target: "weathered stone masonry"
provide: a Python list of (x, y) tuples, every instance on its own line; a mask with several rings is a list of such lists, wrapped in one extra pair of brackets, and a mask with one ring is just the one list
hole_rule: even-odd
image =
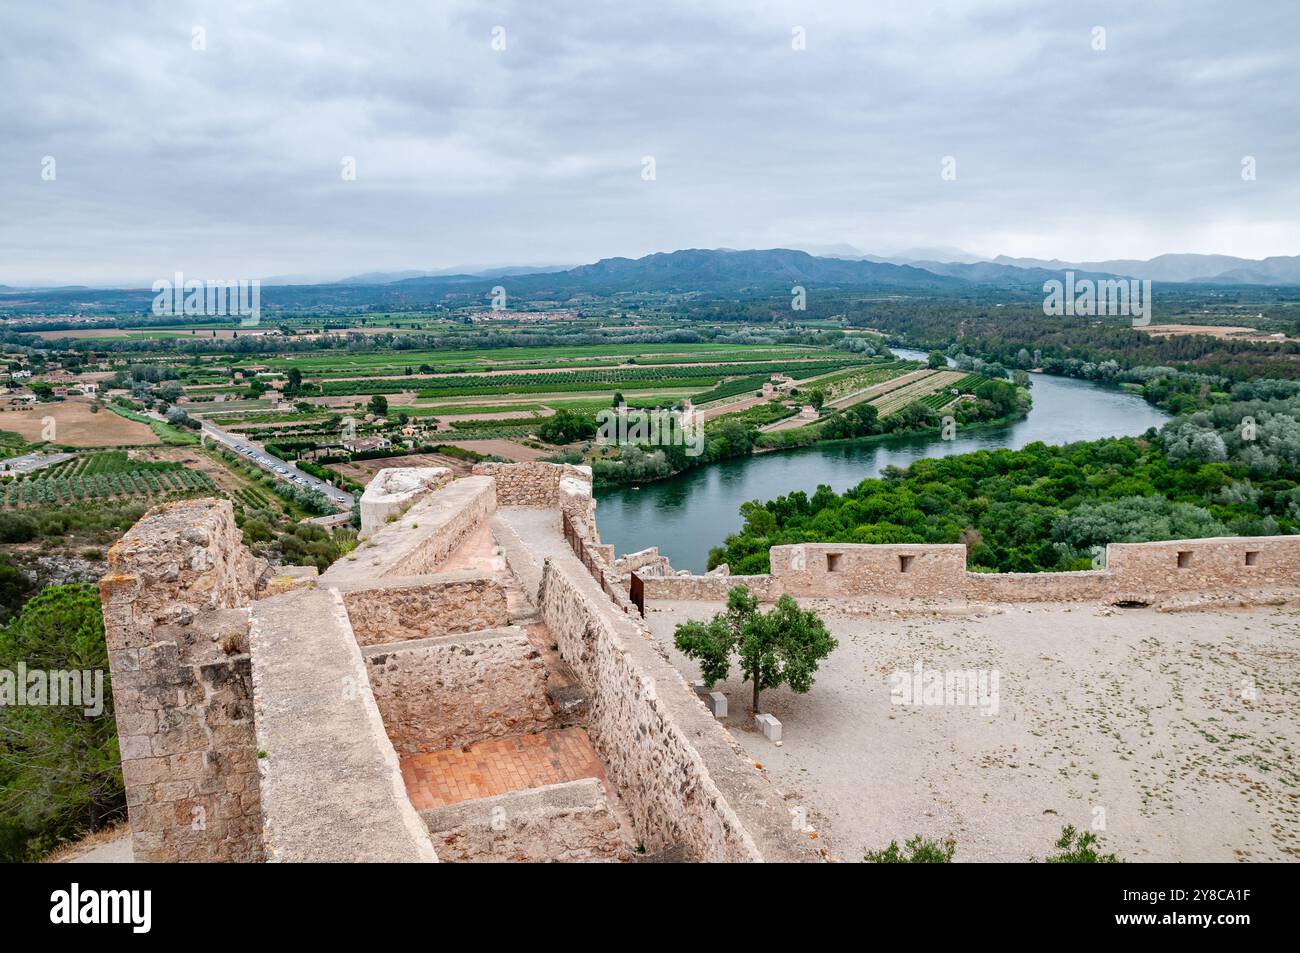
[(135, 856), (143, 861), (258, 860), (262, 856), (247, 611), (265, 567), (242, 546), (229, 501), (171, 503), (148, 513), (109, 551), (109, 572), (101, 581), (106, 636)]
[(803, 544), (771, 547), (771, 573), (754, 577), (667, 575), (644, 577), (647, 597), (668, 600), (724, 600), (731, 587), (744, 584), (766, 601), (785, 594), (801, 597), (875, 597), (1006, 602), (1064, 601), (1155, 602), (1182, 594), (1234, 593), (1248, 602), (1263, 592), (1300, 589), (1300, 536), (1215, 538), (1108, 545), (1105, 569), (1062, 573), (968, 573), (965, 545), (855, 544)]
[(538, 651), (519, 627), (511, 626), (450, 637), (437, 637), (363, 648), (373, 694), (398, 753), (405, 754), (457, 747), (489, 738), (534, 732), (546, 728), (553, 714), (546, 702), (546, 669)]
[[(140, 860), (435, 860), (435, 843), (452, 859), (628, 860), (627, 826), (648, 852), (706, 861), (817, 860), (816, 845), (793, 830), (787, 805), (661, 653), (619, 582), (611, 549), (599, 543), (588, 469), (532, 464), (490, 465), (459, 481), (385, 476), (375, 494), (391, 509), (357, 550), (321, 575), (299, 570), (268, 571), (243, 548), (228, 501), (186, 501), (151, 512), (114, 548), (102, 587), (135, 851)], [(533, 633), (534, 623), (550, 634), (565, 681), (582, 695), (586, 730), (611, 788), (588, 779), (415, 814), (398, 759), (547, 730), (562, 711), (548, 703), (551, 670)], [(830, 574), (866, 567), (860, 586), (889, 587), (890, 550), (863, 557), (804, 549), (802, 564), (776, 553), (768, 588), (818, 588), (819, 558)], [(950, 554), (916, 553), (915, 579), (937, 578), (956, 564)], [(534, 605), (510, 607), (503, 586), (513, 575)], [(702, 581), (668, 577), (683, 587), (727, 586), (748, 580), (711, 576)], [(560, 531), (567, 524), (589, 559), (581, 563)], [(652, 553), (634, 560), (642, 569), (669, 568)]]

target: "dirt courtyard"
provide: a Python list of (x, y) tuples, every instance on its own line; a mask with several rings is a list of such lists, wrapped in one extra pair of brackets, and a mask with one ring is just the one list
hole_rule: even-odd
[(160, 439), (147, 425), (125, 418), (105, 408), (96, 413), (91, 412), (91, 402), (82, 400), (67, 400), (41, 404), (29, 409), (0, 412), (0, 429), (14, 431), (30, 441), (39, 441), (45, 438), (43, 418), (53, 417), (55, 428), (52, 443), (74, 447), (115, 447), (160, 444)]
[[(1300, 610), (1295, 608), (1171, 613), (1080, 604), (914, 610), (847, 601), (803, 600), (820, 613), (840, 643), (806, 696), (782, 688), (765, 692), (760, 706), (783, 722), (784, 742), (779, 748), (752, 729), (749, 685), (742, 686), (734, 665), (731, 680), (717, 686), (729, 700), (728, 729), (794, 806), (802, 805), (834, 856), (845, 861), (917, 834), (957, 840), (955, 861), (1022, 861), (1047, 855), (1064, 824), (1097, 831), (1104, 849), (1127, 861), (1283, 861), (1300, 859), (1300, 717)], [(978, 670), (987, 676), (984, 704), (895, 704), (891, 698), (891, 674), (914, 673), (919, 662), (923, 673)], [(661, 602), (648, 605), (647, 621), (687, 681), (698, 678), (698, 668), (671, 645), (674, 626), (690, 618), (706, 619), (723, 607), (716, 603)]]

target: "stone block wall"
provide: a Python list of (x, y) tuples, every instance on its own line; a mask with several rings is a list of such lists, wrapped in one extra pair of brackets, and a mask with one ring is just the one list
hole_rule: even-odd
[(588, 732), (628, 810), (637, 835), (650, 853), (680, 846), (694, 860), (732, 862), (815, 860), (816, 856), (795, 843), (787, 812), (775, 791), (743, 759), (741, 750), (705, 709), (674, 667), (655, 652), (653, 642), (640, 619), (620, 612), (577, 560), (546, 558), (538, 608), (563, 657), (579, 678), (589, 699)]
[(1144, 592), (1157, 595), (1204, 591), (1246, 591), (1260, 589), (1300, 587), (1300, 536), (1273, 536), (1269, 537), (1230, 537), (1132, 544), (1112, 544), (1108, 546), (1106, 574), (1112, 577), (1118, 591), (1135, 594)]
[(352, 628), (360, 645), (374, 645), (502, 626), (508, 623), (507, 599), (501, 585), (492, 577), (481, 573), (459, 572), (404, 582), (390, 579), (377, 587), (342, 591)]
[(761, 600), (774, 600), (779, 594), (771, 575), (745, 576), (725, 576), (721, 575), (689, 576), (672, 575), (643, 577), (646, 598), (669, 601), (726, 601), (729, 591), (736, 586), (745, 586)]
[(1117, 591), (1115, 578), (1105, 572), (1091, 571), (1044, 573), (966, 573), (964, 599), (993, 602), (1049, 602), (1060, 601), (1103, 600)]
[(929, 598), (961, 598), (966, 582), (966, 547), (962, 545), (845, 545), (812, 543), (771, 547), (770, 558), (773, 579), (778, 581), (780, 592), (798, 596), (850, 596), (866, 594), (882, 596), (907, 596)]
[(421, 812), (442, 860), (452, 862), (592, 862), (629, 860), (633, 854), (609, 805), (605, 790), (597, 779), (591, 778), (525, 790)]
[(136, 861), (250, 861), (260, 859), (260, 817), (247, 612), (239, 609), (251, 601), (266, 567), (243, 546), (230, 501), (205, 499), (174, 502), (149, 511), (111, 550), (100, 587), (134, 853)]
[(427, 494), (451, 481), (453, 475), (451, 469), (444, 467), (386, 468), (379, 471), (367, 486), (359, 502), (361, 522), (360, 535), (365, 538), (380, 529), (391, 519), (398, 517)]
[(805, 544), (771, 547), (771, 575), (742, 577), (676, 576), (644, 579), (648, 599), (722, 601), (733, 585), (744, 584), (766, 601), (787, 593), (799, 597), (843, 597), (864, 596), (1005, 602), (1068, 601), (1154, 601), (1179, 594), (1232, 593), (1249, 602), (1254, 595), (1282, 589), (1300, 589), (1300, 536), (1215, 538), (1108, 545), (1105, 569), (1062, 573), (975, 573), (966, 571), (964, 545)]
[(496, 482), (497, 501), (500, 506), (556, 507), (560, 505), (561, 481), (567, 479), (577, 484), (586, 484), (589, 497), (592, 474), (590, 466), (530, 462), (513, 464), (501, 463), (478, 463), (472, 469), (473, 475), (491, 476)]
[(363, 648), (370, 686), (392, 744), (399, 754), (412, 754), (471, 744), (485, 739), (537, 732), (547, 728), (553, 714), (546, 698), (547, 666), (522, 629), (509, 627), (450, 638), (433, 638)]

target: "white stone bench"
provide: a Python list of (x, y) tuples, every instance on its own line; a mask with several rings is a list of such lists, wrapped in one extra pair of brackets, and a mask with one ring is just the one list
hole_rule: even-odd
[(774, 743), (778, 743), (782, 741), (782, 725), (772, 714), (760, 714), (755, 716), (755, 723), (766, 738)]

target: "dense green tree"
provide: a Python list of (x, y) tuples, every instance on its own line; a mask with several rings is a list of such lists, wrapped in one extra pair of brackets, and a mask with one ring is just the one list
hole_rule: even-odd
[(84, 708), (65, 705), (0, 705), (0, 848), (8, 861), (35, 859), (61, 842), (96, 829), (121, 816), (125, 806), (99, 593), (93, 584), (49, 586), (25, 605), (19, 615), (0, 630), (0, 671), (15, 672), (20, 663), (29, 671), (102, 672), (103, 710), (88, 716)]
[(801, 610), (791, 596), (781, 595), (773, 609), (766, 613), (759, 611), (757, 599), (744, 586), (736, 586), (729, 593), (726, 610), (706, 623), (693, 620), (678, 626), (673, 637), (677, 648), (700, 664), (702, 677), (709, 687), (728, 676), (734, 655), (738, 658), (743, 681), (752, 682), (752, 710), (758, 714), (761, 691), (786, 684), (798, 694), (810, 691), (819, 664), (839, 645), (815, 613)]

